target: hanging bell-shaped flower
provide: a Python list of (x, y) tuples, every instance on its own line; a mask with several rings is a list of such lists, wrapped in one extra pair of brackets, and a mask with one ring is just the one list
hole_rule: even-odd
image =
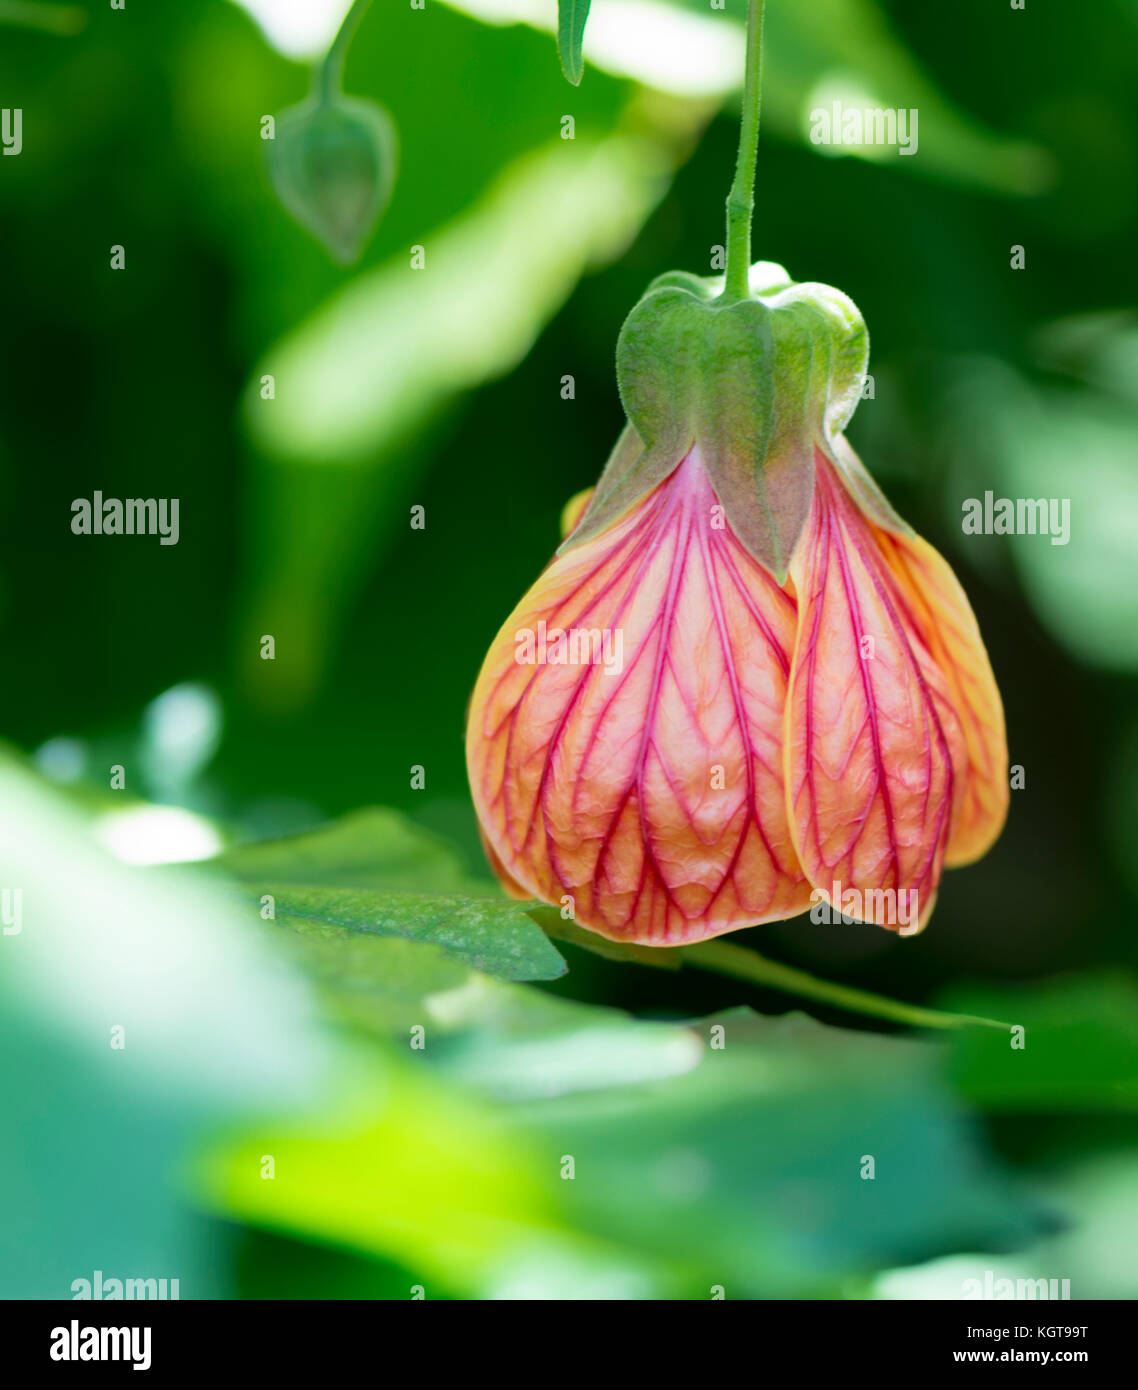
[(843, 437), (865, 380), (869, 346), (862, 316), (846, 296), (825, 285), (792, 283), (781, 267), (762, 262), (752, 268), (748, 298), (718, 297), (722, 283), (674, 273), (656, 281), (625, 322), (618, 348), (618, 376), (628, 424), (591, 498), (569, 505), (567, 540), (495, 638), (478, 677), (469, 713), (467, 760), (474, 800), (491, 863), (511, 893), (571, 907), (576, 922), (612, 939), (674, 946), (799, 913), (821, 899), (855, 919), (910, 931), (925, 925), (943, 869), (979, 858), (999, 835), (1007, 809), (1006, 743), (1000, 698), (969, 602), (946, 561), (895, 514)]

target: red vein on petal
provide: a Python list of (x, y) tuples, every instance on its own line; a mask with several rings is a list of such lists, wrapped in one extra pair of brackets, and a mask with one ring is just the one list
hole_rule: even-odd
[[(683, 818), (688, 804), (683, 782), (676, 782), (668, 752), (655, 738), (664, 678), (668, 672), (668, 699), (677, 700), (681, 730), (687, 724), (698, 731), (702, 713), (694, 702), (673, 655), (678, 609), (686, 575), (692, 575), (694, 519), (701, 499), (715, 500), (696, 454), (688, 457), (600, 562), (546, 612), (534, 607), (530, 621), (538, 615), (559, 624), (570, 611), (581, 625), (615, 592), (618, 601), (605, 626), (615, 626), (638, 596), (638, 587), (649, 564), (671, 545), (664, 599), (599, 710), (589, 710), (580, 730), (584, 747), (574, 746), (572, 755), (577, 772), (588, 766), (613, 704), (648, 656), (653, 662), (643, 717), (626, 785), (613, 789), (616, 800), (601, 807), (607, 829), (593, 855), (580, 839), (574, 853), (585, 848), (588, 858), (567, 871), (553, 829), (555, 815), (563, 826), (567, 809), (572, 824), (584, 780), (569, 782), (570, 802), (551, 805), (553, 768), (571, 720), (587, 690), (595, 694), (599, 674), (588, 664), (576, 681), (569, 679), (551, 695), (562, 703), (555, 729), (539, 751), (542, 757), (536, 790), (527, 794), (533, 778), (525, 775), (522, 824), (528, 822), (521, 846), (505, 839), (513, 852), (504, 868), (530, 884), (585, 884), (580, 871), (592, 860), (592, 915), (616, 934), (636, 922), (636, 940), (690, 939), (681, 924), (692, 921), (706, 923), (704, 935), (747, 924), (739, 915), (762, 918), (768, 909), (748, 906), (748, 893), (734, 879), (747, 844), (766, 861), (761, 878), (773, 880), (763, 890), (767, 907), (778, 902), (792, 913), (803, 908), (795, 900), (794, 885), (806, 883), (788, 832), (784, 852), (794, 861), (788, 869), (773, 849), (766, 825), (758, 814), (757, 767), (771, 779), (776, 797), (783, 782), (781, 763), (773, 769), (754, 743), (735, 659), (745, 648), (734, 647), (720, 579), (742, 603), (736, 621), (745, 624), (734, 641), (740, 641), (748, 618), (772, 658), (766, 682), (779, 670), (784, 682), (790, 667), (787, 646), (777, 638), (767, 616), (758, 609), (729, 548), (736, 543), (732, 535), (699, 537), (702, 576), (708, 590), (702, 599), (711, 606), (723, 667), (703, 701), (713, 713), (717, 699), (716, 687), (730, 687), (730, 707), (745, 763), (746, 795), (737, 805), (727, 804), (723, 821), (714, 831), (702, 832), (693, 808), (690, 829), (696, 844), (713, 851), (689, 886), (699, 885), (708, 895), (697, 910), (674, 897), (669, 882), (681, 860), (670, 862), (668, 874), (656, 854), (654, 838), (662, 827), (647, 816), (650, 790), (647, 781), (649, 762), (674, 800), (671, 813)], [(487, 804), (513, 824), (509, 771), (515, 755), (515, 733), (525, 725), (526, 709), (536, 694), (543, 671), (536, 669), (494, 726), (493, 736), (506, 735), (504, 771), (494, 792), (487, 784)], [(621, 865), (612, 858), (615, 835), (631, 836), (630, 817), (636, 828), (635, 859), (625, 861), (624, 868), (634, 868), (634, 882), (621, 882)], [(784, 613), (797, 611), (795, 601), (763, 573), (755, 580)], [(733, 900), (726, 910), (734, 920), (717, 928), (710, 921), (712, 908), (730, 890)], [(527, 861), (539, 813), (543, 822), (545, 857)], [(771, 742), (777, 742), (781, 711), (763, 697), (760, 708), (776, 717), (770, 731)], [(603, 572), (603, 581), (580, 611), (574, 607), (582, 586), (597, 582)], [(488, 694), (479, 697), (487, 703), (499, 695), (509, 675), (508, 669), (495, 680)], [(729, 836), (733, 842), (727, 867), (713, 853)], [(612, 915), (611, 904), (614, 893), (621, 902), (618, 917)], [(526, 611), (524, 600), (514, 616), (519, 622)], [(751, 840), (749, 821), (755, 820), (757, 839)], [(534, 810), (527, 816), (523, 808), (529, 803)], [(481, 762), (483, 776), (489, 764)]]
[[(608, 577), (600, 591), (594, 595), (578, 617), (587, 617), (612, 590), (632, 566), (640, 551), (647, 551), (624, 595), (615, 616), (619, 618), (635, 588), (651, 555), (651, 523), (654, 518), (650, 517), (640, 526), (631, 530), (621, 543), (629, 547), (613, 574)], [(545, 781), (553, 750), (591, 672), (589, 667), (584, 667), (577, 688), (563, 714), (548, 751), (540, 785), (535, 796), (535, 803), (542, 800)], [(506, 762), (508, 766), (513, 744), (514, 732), (518, 725), (522, 709), (543, 669), (540, 665), (535, 665), (534, 672), (529, 678), (507, 717), (511, 721), (507, 737)], [(553, 613), (554, 622), (564, 614), (574, 594), (599, 571), (594, 570), (583, 578), (580, 585), (562, 600)], [(511, 818), (508, 786), (504, 781), (502, 791), (507, 823)], [(533, 822), (521, 849), (528, 845)], [(641, 532), (634, 545), (629, 543), (637, 531)], [(612, 559), (610, 554), (605, 561)], [(500, 688), (501, 680), (496, 688)]]
[[(799, 596), (811, 609), (808, 654), (804, 673), (810, 690), (818, 680), (818, 635), (829, 582), (831, 556), (837, 555), (842, 591), (856, 646), (863, 634), (863, 611), (849, 559), (850, 550), (856, 553), (897, 642), (898, 651), (918, 692), (925, 773), (920, 809), (920, 827), (927, 825), (930, 798), (937, 780), (935, 745), (946, 786), (932, 824), (921, 835), (926, 852), (910, 874), (903, 874), (896, 831), (897, 819), (884, 758), (875, 691), (864, 661), (860, 661), (860, 684), (866, 712), (854, 732), (835, 781), (848, 772), (851, 760), (868, 726), (872, 757), (872, 785), (865, 793), (861, 813), (847, 823), (843, 847), (832, 862), (821, 855), (822, 836), (816, 775), (814, 701), (806, 695), (802, 778), (809, 797), (808, 829), (810, 841), (829, 872), (853, 854), (876, 802), (880, 801), (888, 832), (888, 847), (894, 887), (900, 888), (907, 880), (919, 885), (934, 877), (943, 854), (955, 770), (934, 692), (929, 686), (897, 609), (906, 610), (884, 557), (868, 547), (859, 531), (860, 514), (829, 474), (826, 465), (819, 464), (812, 543), (816, 559), (808, 594)], [(816, 885), (829, 897), (829, 883)], [(792, 798), (800, 803), (802, 786)]]
[[(923, 706), (935, 727), (946, 776), (945, 793), (937, 813), (937, 833), (929, 839), (929, 850), (919, 876), (922, 882), (941, 846), (941, 829), (947, 831), (954, 787), (954, 769), (950, 749), (936, 705), (936, 699), (926, 680), (920, 663), (913, 652), (907, 629), (898, 618), (893, 599), (897, 592), (895, 583), (886, 584), (883, 575), (892, 581), (884, 557), (875, 552), (869, 556), (860, 536), (852, 532), (849, 537), (861, 556), (880, 599), (903, 646), (912, 673), (920, 689)], [(926, 816), (934, 779), (931, 770), (932, 750), (929, 741), (930, 730), (926, 726), (925, 739), (930, 774), (926, 782), (922, 814)]]

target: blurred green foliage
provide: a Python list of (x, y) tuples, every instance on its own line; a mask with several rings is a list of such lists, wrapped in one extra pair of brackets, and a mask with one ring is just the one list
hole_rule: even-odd
[[(309, 90), (307, 65), (284, 57), (231, 0), (189, 0), (29, 24), (1, 5), (0, 91), (24, 116), (22, 154), (0, 160), (5, 339), (0, 385), (0, 614), (8, 656), (0, 784), (0, 887), (23, 886), (25, 928), (0, 940), (3, 1294), (60, 1296), (93, 1270), (183, 1278), (183, 1296), (655, 1296), (952, 1296), (979, 1270), (1072, 1277), (1075, 1297), (1138, 1293), (1134, 819), (1138, 809), (1138, 408), (1132, 251), (1138, 226), (1134, 5), (920, 6), (869, 0), (770, 1), (755, 253), (850, 293), (869, 322), (874, 393), (854, 418), (850, 437), (904, 516), (949, 556), (973, 600), (1006, 702), (1012, 762), (1025, 770), (1005, 835), (984, 862), (946, 878), (930, 929), (918, 939), (793, 921), (741, 935), (769, 956), (866, 989), (1023, 1024), (1026, 1048), (980, 1028), (920, 1041), (824, 1008), (786, 1017), (786, 995), (589, 949), (489, 886), (466, 796), (461, 737), (466, 698), (488, 639), (555, 547), (560, 505), (594, 480), (622, 424), (612, 360), (619, 324), (651, 278), (670, 268), (708, 274), (734, 155), (732, 81), (677, 66), (662, 13), (655, 43), (592, 6), (579, 88), (558, 72), (550, 2), (536, 28), (489, 25), (455, 6), (373, 7), (348, 54), (345, 89), (392, 112), (402, 151), (394, 196), (358, 267), (342, 271), (273, 197), (260, 124)], [(913, 158), (838, 157), (809, 143), (809, 106), (854, 93), (921, 112), (921, 148)], [(181, 541), (73, 536), (69, 506), (93, 494), (181, 498)], [(961, 502), (985, 494), (1070, 498), (1071, 541), (962, 534)], [(738, 33), (741, 0), (713, 13), (695, 0), (672, 10), (696, 67)], [(99, 844), (140, 861), (183, 857), (225, 846), (210, 870), (126, 869)]]

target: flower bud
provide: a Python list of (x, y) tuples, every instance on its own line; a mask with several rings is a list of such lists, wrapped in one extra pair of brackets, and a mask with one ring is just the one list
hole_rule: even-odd
[(377, 103), (335, 94), (325, 101), (315, 97), (280, 114), (270, 149), (270, 172), (274, 188), (287, 210), (343, 265), (357, 261), (390, 198), (397, 159), (397, 139), (391, 118)]

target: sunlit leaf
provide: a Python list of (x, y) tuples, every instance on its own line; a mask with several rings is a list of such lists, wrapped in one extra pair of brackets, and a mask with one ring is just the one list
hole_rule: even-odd
[[(489, 1104), (459, 1093), (439, 1076), (407, 1068), (382, 1092), (355, 1091), (333, 1099), (319, 1128), (266, 1127), (215, 1146), (195, 1167), (194, 1186), (198, 1201), (207, 1210), (264, 1228), (400, 1260), (427, 1298), (462, 1296), (485, 1298), (652, 1298), (677, 1292), (666, 1261), (653, 1261), (562, 1221), (536, 1163), (532, 1146)], [(274, 1181), (261, 1179), (261, 1156), (267, 1151), (275, 1157)]]
[[(740, 1010), (684, 1026), (637, 1022), (618, 1012), (535, 998), (530, 990), (486, 984), (433, 998), (420, 1071), (401, 1080), (386, 1096), (342, 1102), (317, 1131), (264, 1131), (215, 1152), (198, 1174), (201, 1200), (233, 1217), (402, 1260), (436, 1288), (459, 1287), (482, 1296), (647, 1297), (666, 1289), (674, 1296), (707, 1297), (712, 1285), (724, 1285), (728, 1297), (833, 1295), (883, 1264), (930, 1259), (958, 1250), (1004, 1249), (1037, 1236), (1048, 1216), (986, 1153), (938, 1077), (939, 1047), (824, 1027), (800, 1016), (770, 1021)], [(275, 1154), (277, 1180), (261, 1181), (257, 1155)], [(476, 1091), (499, 1097), (493, 1109), (477, 1102)], [(462, 1099), (451, 1088), (459, 1079), (475, 1089)]]

